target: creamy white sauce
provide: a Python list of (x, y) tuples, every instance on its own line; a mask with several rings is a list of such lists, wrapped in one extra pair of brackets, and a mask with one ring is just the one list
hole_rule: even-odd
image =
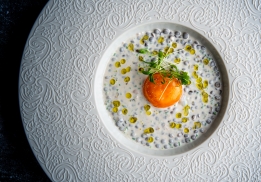
[[(204, 132), (210, 127), (213, 120), (218, 113), (221, 100), (221, 92), (222, 86), (218, 69), (212, 56), (208, 50), (198, 43), (195, 43), (196, 40), (192, 37), (186, 39), (182, 38), (182, 32), (180, 39), (170, 34), (164, 34), (162, 30), (160, 34), (152, 33), (156, 30), (149, 32), (142, 32), (137, 35), (134, 35), (113, 53), (108, 64), (104, 77), (103, 87), (104, 91), (104, 103), (106, 108), (115, 122), (115, 127), (118, 127), (126, 137), (148, 147), (155, 149), (167, 149), (180, 146), (194, 141)], [(191, 80), (191, 84), (187, 86), (183, 86), (183, 92), (182, 97), (178, 103), (170, 107), (162, 109), (154, 107), (151, 103), (147, 101), (142, 92), (143, 83), (147, 77), (138, 71), (139, 66), (145, 66), (138, 58), (139, 54), (128, 49), (128, 46), (131, 42), (134, 46), (134, 50), (146, 47), (140, 43), (140, 39), (146, 34), (150, 37), (154, 37), (154, 42), (145, 41), (149, 50), (159, 50), (164, 48), (174, 42), (177, 42), (177, 47), (173, 51), (183, 50), (183, 53), (173, 53), (166, 59), (172, 62), (177, 56), (181, 59), (180, 63), (175, 65), (180, 69), (189, 73)], [(202, 78), (202, 81), (207, 80), (209, 85), (203, 90), (208, 94), (208, 103), (202, 102), (202, 91), (196, 87), (196, 79), (191, 75), (194, 70), (194, 65), (198, 65), (197, 75)], [(191, 45), (195, 50), (195, 54), (193, 55), (183, 49), (187, 45)], [(113, 112), (113, 101), (120, 101), (120, 105), (117, 112)], [(183, 116), (184, 108), (187, 104), (190, 107), (188, 116)], [(154, 132), (149, 134), (144, 134), (144, 130), (150, 127), (154, 128)], [(181, 124), (182, 128), (171, 128), (169, 124), (173, 122), (176, 124)], [(119, 61), (123, 59), (127, 61), (118, 68), (114, 64)], [(147, 115), (144, 106), (149, 104), (151, 115)], [(122, 69), (129, 67), (132, 69), (125, 74), (120, 73)], [(164, 37), (164, 41), (161, 45), (157, 41), (160, 36)], [(129, 122), (131, 117), (136, 117), (137, 121), (134, 123)], [(201, 127), (195, 129), (195, 122), (200, 122)], [(202, 62), (206, 57), (210, 62), (206, 65)], [(149, 56), (142, 55), (146, 61), (150, 61)], [(125, 108), (129, 111), (126, 115), (121, 112)], [(189, 119), (186, 123), (181, 122), (183, 117)], [(182, 118), (177, 118), (176, 113), (182, 113)], [(126, 98), (126, 92), (132, 95), (130, 99)], [(116, 81), (113, 86), (110, 82), (111, 78)], [(153, 137), (153, 142), (149, 143), (148, 140), (149, 137)], [(131, 80), (126, 83), (123, 79), (127, 77)], [(188, 133), (183, 132), (185, 128), (189, 129)]]

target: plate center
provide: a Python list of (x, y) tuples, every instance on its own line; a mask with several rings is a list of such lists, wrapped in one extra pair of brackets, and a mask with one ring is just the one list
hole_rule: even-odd
[[(222, 119), (225, 112), (228, 98), (228, 79), (226, 69), (222, 60), (219, 54), (213, 45), (203, 36), (197, 32), (187, 27), (178, 24), (162, 22), (156, 22), (154, 23), (144, 24), (133, 28), (120, 35), (108, 48), (102, 57), (98, 66), (95, 79), (95, 96), (96, 104), (99, 114), (104, 125), (112, 136), (119, 142), (131, 150), (149, 155), (166, 156), (174, 155), (186, 152), (198, 146), (208, 138), (215, 131)], [(174, 65), (177, 73), (188, 73), (191, 82), (182, 85), (182, 95), (180, 100), (176, 104), (163, 108), (156, 107), (145, 98), (143, 94), (143, 83), (151, 73), (155, 73), (160, 74), (164, 79), (163, 70), (169, 70), (170, 65)], [(164, 65), (157, 70), (151, 68), (152, 62), (157, 63), (160, 53), (165, 53)], [(146, 50), (146, 54), (141, 54), (139, 50)]]

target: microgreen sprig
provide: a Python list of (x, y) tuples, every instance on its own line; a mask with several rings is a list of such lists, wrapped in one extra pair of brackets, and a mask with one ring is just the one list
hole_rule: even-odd
[(147, 54), (154, 58), (149, 62), (147, 61), (141, 61), (149, 66), (145, 66), (141, 72), (144, 74), (149, 76), (149, 80), (155, 84), (153, 76), (155, 73), (159, 73), (162, 76), (163, 80), (161, 83), (163, 84), (165, 83), (165, 79), (166, 77), (172, 79), (176, 78), (180, 81), (182, 85), (186, 85), (190, 84), (190, 78), (187, 72), (181, 71), (178, 69), (176, 65), (166, 59), (169, 55), (176, 52), (177, 54), (179, 51), (180, 50), (170, 53), (169, 54), (170, 48), (170, 46), (166, 52), (159, 51), (158, 54), (155, 55), (146, 48), (136, 50), (138, 53), (143, 54)]

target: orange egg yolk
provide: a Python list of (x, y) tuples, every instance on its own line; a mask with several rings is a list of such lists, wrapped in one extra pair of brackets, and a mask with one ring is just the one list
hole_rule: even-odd
[(150, 82), (149, 78), (146, 79), (143, 86), (143, 91), (144, 95), (149, 102), (154, 106), (159, 108), (163, 108), (168, 107), (174, 104), (179, 101), (182, 95), (182, 86), (179, 80), (174, 78), (175, 79), (171, 79), (167, 77), (164, 78), (166, 83), (162, 84), (163, 78), (159, 73), (157, 73), (153, 75), (154, 81), (155, 83)]

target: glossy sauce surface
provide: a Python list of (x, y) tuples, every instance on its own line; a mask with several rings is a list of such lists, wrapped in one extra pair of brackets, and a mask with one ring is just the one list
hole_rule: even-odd
[[(138, 145), (143, 145), (156, 150), (163, 150), (181, 146), (194, 141), (208, 129), (218, 113), (220, 109), (222, 86), (220, 74), (213, 57), (206, 47), (184, 33), (177, 30), (163, 31), (165, 30), (152, 30), (149, 32), (142, 32), (136, 35), (133, 35), (113, 52), (104, 75), (103, 89), (104, 91), (104, 105), (115, 123), (115, 126), (123, 133), (123, 137), (127, 137)], [(142, 74), (140, 70), (144, 65), (143, 61), (152, 61), (153, 55), (143, 55), (139, 54), (134, 50), (142, 48), (146, 48), (151, 52), (165, 51), (166, 47), (171, 47), (173, 53), (165, 59), (176, 64), (179, 70), (187, 71), (191, 79), (191, 84), (186, 86), (179, 86), (176, 80), (171, 81), (167, 80), (165, 84), (157, 85), (148, 82), (147, 75)], [(162, 81), (158, 75), (155, 75), (157, 83)]]

